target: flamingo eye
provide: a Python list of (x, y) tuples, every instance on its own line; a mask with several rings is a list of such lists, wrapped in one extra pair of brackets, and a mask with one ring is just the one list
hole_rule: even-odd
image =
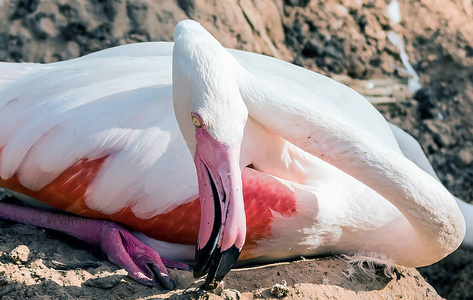
[(196, 116), (192, 116), (192, 120), (195, 127), (200, 128), (202, 127), (202, 124), (200, 119)]

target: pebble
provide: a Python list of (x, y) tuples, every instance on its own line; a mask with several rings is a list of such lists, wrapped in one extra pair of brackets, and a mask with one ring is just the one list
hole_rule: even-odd
[(288, 296), (289, 292), (289, 289), (285, 281), (283, 281), (282, 284), (276, 284), (272, 286), (271, 290), (271, 294), (276, 297), (278, 298), (282, 298)]
[(463, 148), (459, 150), (457, 154), (454, 158), (454, 163), (459, 167), (464, 168), (462, 167), (467, 167), (473, 164), (473, 152), (466, 148)]
[(39, 20), (37, 26), (37, 30), (41, 35), (42, 38), (53, 37), (57, 36), (57, 32), (56, 28), (51, 19), (44, 17)]
[(29, 258), (30, 252), (29, 248), (25, 245), (19, 245), (19, 246), (15, 248), (10, 252), (9, 256), (12, 261), (17, 264), (23, 264), (27, 262)]
[(124, 279), (127, 275), (127, 273), (125, 270), (121, 269), (114, 272), (113, 273), (109, 272), (104, 272), (96, 275), (83, 283), (86, 284), (86, 285), (103, 289), (109, 289), (119, 284), (123, 278)]
[(226, 300), (238, 300), (243, 299), (242, 295), (239, 291), (231, 289), (224, 289), (220, 295), (220, 297), (221, 297)]

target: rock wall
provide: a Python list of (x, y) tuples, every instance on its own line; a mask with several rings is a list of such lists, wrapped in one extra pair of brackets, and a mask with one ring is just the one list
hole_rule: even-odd
[(266, 54), (289, 60), (291, 56), (284, 43), (284, 31), (279, 17), (282, 4), (268, 0), (253, 2), (249, 0), (235, 1), (196, 1), (192, 0), (166, 1), (130, 1), (122, 0), (56, 1), (22, 0), (14, 1), (3, 0), (0, 9), (0, 58), (5, 61), (23, 61), (50, 62), (72, 58), (110, 47), (129, 43), (149, 41), (172, 41), (173, 28), (181, 19), (192, 18), (198, 20), (227, 47), (237, 48)]
[(393, 63), (400, 52), (387, 41), (386, 33), (392, 27), (386, 13), (386, 4), (381, 1), (365, 7), (361, 1), (347, 1), (341, 4), (336, 1), (243, 0), (233, 1), (200, 0), (158, 1), (95, 0), (91, 1), (75, 1), (3, 0), (0, 9), (0, 59), (6, 61), (23, 61), (50, 62), (72, 58), (110, 47), (134, 42), (172, 40), (173, 27), (182, 19), (191, 18), (197, 20), (220, 40), (224, 46), (271, 55), (316, 70), (332, 73), (344, 73), (356, 77), (370, 77), (394, 72)]

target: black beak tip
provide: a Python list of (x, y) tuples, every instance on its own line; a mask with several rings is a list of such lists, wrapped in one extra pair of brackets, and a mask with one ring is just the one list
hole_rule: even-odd
[[(215, 252), (212, 258), (210, 266), (206, 280), (203, 286), (204, 289), (210, 291), (216, 289), (225, 276), (229, 273), (234, 264), (237, 260), (240, 254), (240, 249), (233, 245), (233, 246), (222, 252)], [(194, 275), (195, 277), (195, 270)]]
[(203, 248), (199, 250), (196, 249), (195, 256), (195, 263), (193, 267), (193, 277), (197, 279), (207, 275), (212, 264), (212, 259), (214, 256), (216, 242), (215, 240), (215, 244), (208, 244)]
[(218, 263), (216, 267), (215, 277), (218, 281), (219, 280), (223, 279), (230, 271), (233, 266), (237, 260), (240, 254), (241, 250), (234, 245), (231, 246), (231, 247), (224, 251), (220, 254)]

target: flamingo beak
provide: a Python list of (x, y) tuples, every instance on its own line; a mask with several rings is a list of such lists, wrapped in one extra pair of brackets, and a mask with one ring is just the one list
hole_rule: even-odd
[(208, 273), (204, 287), (213, 290), (229, 271), (238, 258), (245, 241), (246, 231), (246, 221), (242, 191), (242, 184), (241, 173), (239, 165), (240, 145), (229, 146), (213, 138), (205, 129), (196, 129), (196, 135), (197, 145), (194, 160), (197, 170), (201, 208), (201, 217), (199, 235), (196, 247), (194, 273), (194, 277), (199, 278)]

